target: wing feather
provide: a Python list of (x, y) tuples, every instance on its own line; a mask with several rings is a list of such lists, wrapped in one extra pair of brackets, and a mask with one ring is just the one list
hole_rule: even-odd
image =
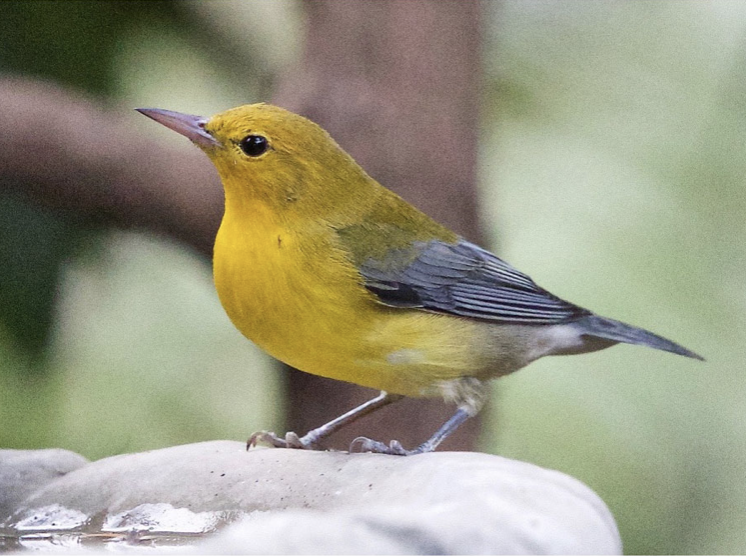
[(367, 288), (384, 304), (397, 307), (419, 308), (425, 310), (504, 323), (553, 324), (568, 322), (590, 314), (590, 312), (557, 297), (536, 285), (532, 279), (489, 252), (467, 241), (451, 244), (435, 240), (426, 243), (418, 242), (412, 246), (414, 253), (396, 253), (389, 259), (382, 261), (368, 260), (359, 267)]

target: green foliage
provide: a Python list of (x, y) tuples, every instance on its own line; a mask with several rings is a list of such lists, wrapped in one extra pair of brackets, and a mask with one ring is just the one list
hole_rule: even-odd
[[(0, 5), (0, 71), (34, 76), (95, 94), (112, 94), (116, 82), (113, 64), (120, 43), (130, 28), (139, 21), (157, 20), (164, 27), (183, 28), (171, 1), (127, 2), (98, 2), (69, 0), (57, 2), (38, 1), (3, 1)], [(17, 197), (0, 193), (0, 325), (27, 356), (40, 361), (46, 353), (62, 262), (70, 256), (83, 230), (80, 223), (58, 214), (42, 210)], [(36, 371), (44, 370), (44, 366), (34, 365)], [(40, 137), (39, 140), (54, 140), (54, 137)]]
[(742, 552), (746, 538), (738, 522), (744, 518), (746, 457), (743, 444), (746, 380), (744, 361), (746, 239), (744, 180), (746, 173), (746, 107), (743, 100), (746, 23), (745, 4), (721, 2), (503, 2), (493, 17), (490, 111), (495, 116), (485, 138), (486, 211), (507, 258), (549, 290), (600, 313), (656, 331), (702, 353), (709, 361), (701, 364), (625, 345), (582, 357), (545, 359), (495, 385), (500, 395), (493, 412), (494, 439), (484, 439), (496, 452), (565, 471), (583, 480), (600, 494), (617, 518), (627, 553)]
[(3, 3), (0, 9), (0, 36), (4, 37), (0, 58), (0, 62), (5, 72), (22, 72), (98, 93), (109, 93), (110, 81), (109, 64), (116, 43), (117, 30), (122, 26), (115, 5), (110, 2), (93, 2), (71, 1), (60, 2), (44, 1), (10, 1)]
[(0, 296), (1, 319), (21, 349), (36, 357), (42, 354), (47, 343), (52, 319), (58, 275), (62, 264), (69, 256), (75, 244), (75, 231), (66, 221), (13, 196), (0, 196)]

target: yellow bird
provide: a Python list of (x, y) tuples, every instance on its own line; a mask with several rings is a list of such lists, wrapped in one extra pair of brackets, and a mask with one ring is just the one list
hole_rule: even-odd
[(557, 297), (496, 256), (442, 226), (375, 181), (316, 123), (273, 105), (255, 104), (232, 109), (208, 118), (157, 109), (137, 109), (143, 114), (187, 137), (207, 154), (219, 172), (225, 191), (225, 213), (214, 246), (214, 278), (221, 303), (235, 326), (248, 338), (276, 358), (302, 371), (382, 390), (379, 396), (301, 437), (289, 432), (283, 439), (271, 433), (258, 433), (251, 442), (261, 439), (276, 446), (317, 449), (319, 440), (358, 418), (403, 397), (441, 397), (457, 406), (456, 414), (428, 440), (413, 450), (406, 450), (395, 440), (388, 445), (366, 438), (355, 439), (352, 449), (402, 455), (428, 452), (483, 406), (487, 380), (511, 373), (543, 356), (584, 353), (605, 348), (620, 342), (643, 345), (698, 359), (703, 358), (679, 345), (647, 331), (593, 313)]

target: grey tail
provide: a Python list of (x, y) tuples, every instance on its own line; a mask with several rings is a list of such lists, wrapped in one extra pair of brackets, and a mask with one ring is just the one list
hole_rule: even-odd
[(581, 318), (573, 323), (581, 329), (581, 333), (613, 341), (646, 346), (703, 361), (703, 357), (667, 339), (645, 330), (611, 319), (594, 315)]

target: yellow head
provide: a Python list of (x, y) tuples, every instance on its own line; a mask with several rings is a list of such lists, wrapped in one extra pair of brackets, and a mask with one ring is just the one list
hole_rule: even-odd
[(205, 118), (156, 109), (138, 109), (144, 114), (189, 138), (208, 155), (218, 170), (225, 189), (227, 210), (238, 209), (246, 205), (264, 204), (279, 217), (307, 218), (320, 218), (360, 204), (368, 204), (375, 189), (379, 187), (323, 129), (309, 120), (278, 107), (265, 104), (254, 104), (239, 107)]

